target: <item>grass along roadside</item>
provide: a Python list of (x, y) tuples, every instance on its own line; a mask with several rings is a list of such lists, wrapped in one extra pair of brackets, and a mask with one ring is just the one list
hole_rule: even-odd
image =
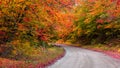
[(0, 57), (0, 68), (44, 68), (44, 67), (49, 65), (53, 63), (58, 59), (62, 57), (64, 54), (64, 49), (63, 48), (54, 46), (55, 47), (50, 47), (46, 49), (44, 48), (40, 48), (40, 51), (42, 51), (36, 54), (37, 53), (33, 53), (33, 56), (35, 57), (24, 60), (16, 60), (5, 58)]

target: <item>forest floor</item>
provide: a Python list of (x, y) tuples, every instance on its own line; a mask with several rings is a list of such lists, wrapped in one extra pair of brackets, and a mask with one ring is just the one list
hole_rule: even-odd
[[(44, 68), (44, 67), (49, 65), (55, 62), (55, 61), (63, 56), (64, 56), (65, 51), (64, 50), (63, 48), (59, 47), (53, 47), (49, 48), (46, 48), (48, 49), (43, 51), (45, 52), (43, 52), (39, 54), (38, 53), (38, 58), (34, 59), (36, 58), (33, 58), (25, 60), (16, 60), (5, 58), (0, 57), (0, 68)], [(42, 48), (41, 50), (43, 50)]]

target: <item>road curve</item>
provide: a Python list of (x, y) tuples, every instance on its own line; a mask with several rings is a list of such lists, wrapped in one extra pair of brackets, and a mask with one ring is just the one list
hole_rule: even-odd
[(66, 51), (66, 52), (65, 56), (52, 65), (46, 68), (120, 68), (120, 61), (116, 59), (110, 57), (104, 54), (97, 52), (85, 49), (75, 47), (67, 46), (63, 46)]

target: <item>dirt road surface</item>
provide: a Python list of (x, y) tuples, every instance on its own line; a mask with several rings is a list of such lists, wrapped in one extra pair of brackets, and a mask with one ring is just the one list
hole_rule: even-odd
[(104, 54), (97, 52), (85, 49), (74, 47), (70, 46), (66, 46), (62, 45), (62, 46), (66, 51), (66, 52), (65, 56), (52, 65), (46, 68), (120, 68), (120, 60), (115, 59), (108, 56)]

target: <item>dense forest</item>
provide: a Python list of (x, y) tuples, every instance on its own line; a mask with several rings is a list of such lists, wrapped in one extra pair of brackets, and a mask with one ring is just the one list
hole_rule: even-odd
[[(57, 55), (59, 54), (60, 55), (63, 51), (63, 49), (61, 48), (56, 47), (50, 44), (50, 43), (54, 43), (58, 42), (59, 43), (63, 43), (68, 42), (72, 44), (91, 45), (91, 46), (95, 44), (109, 44), (106, 46), (111, 46), (109, 45), (110, 43), (108, 42), (116, 42), (115, 45), (110, 45), (112, 46), (116, 46), (120, 47), (120, 0), (0, 0), (0, 57), (5, 58), (7, 58), (17, 60), (25, 60), (33, 58), (33, 57), (38, 58), (38, 53), (45, 53), (40, 55), (40, 56), (44, 56), (47, 52), (52, 51), (57, 52), (55, 51), (60, 50), (60, 52), (58, 51)], [(49, 54), (46, 55), (50, 55), (50, 52)], [(35, 53), (35, 55), (32, 54)]]

